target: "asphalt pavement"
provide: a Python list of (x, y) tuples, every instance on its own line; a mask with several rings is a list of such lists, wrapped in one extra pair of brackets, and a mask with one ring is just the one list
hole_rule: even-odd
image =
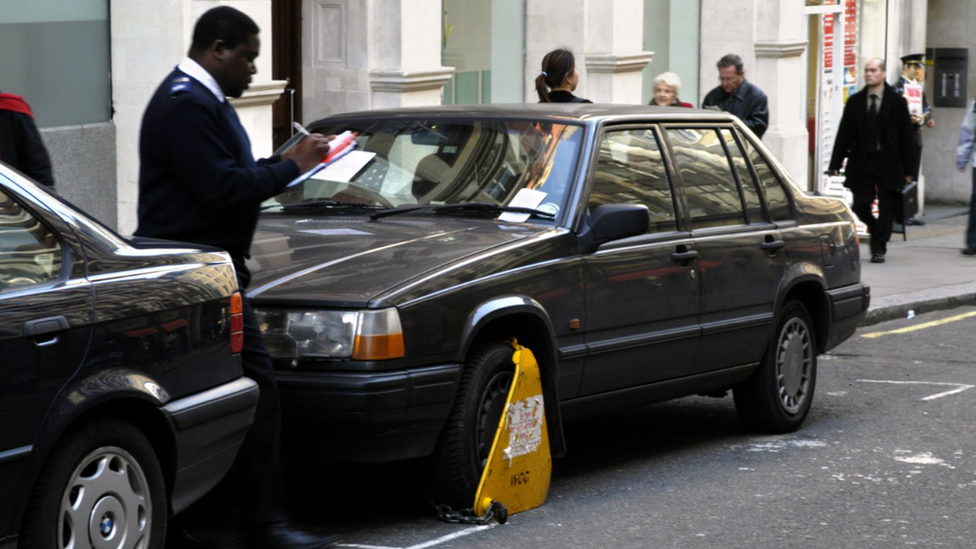
[(870, 253), (868, 239), (861, 239), (862, 280), (871, 287), (871, 305), (861, 325), (866, 326), (912, 315), (976, 304), (976, 256), (965, 256), (960, 253), (965, 244), (965, 234), (968, 218), (969, 205), (937, 205), (927, 204), (924, 216), (917, 217), (925, 222), (924, 226), (907, 226), (905, 236), (895, 233), (889, 243), (885, 264), (869, 263)]

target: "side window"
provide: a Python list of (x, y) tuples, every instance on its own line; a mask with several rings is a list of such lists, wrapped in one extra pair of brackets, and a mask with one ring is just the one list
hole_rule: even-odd
[(654, 132), (648, 129), (608, 131), (600, 144), (599, 157), (588, 204), (591, 209), (604, 204), (642, 204), (648, 207), (651, 219), (649, 232), (663, 232), (676, 230), (675, 211), (672, 192), (670, 187), (657, 138)]
[(754, 178), (743, 153), (735, 139), (731, 130), (722, 128), (720, 131), (728, 149), (733, 164), (739, 177), (742, 194), (745, 200), (747, 219), (749, 223), (765, 223), (761, 198)]
[(61, 260), (62, 255), (60, 243), (52, 231), (0, 189), (0, 291), (56, 280), (60, 278), (62, 269)]
[(680, 173), (687, 202), (690, 210), (693, 229), (745, 224), (745, 219), (742, 202), (729, 159), (726, 154), (717, 130), (705, 128), (670, 128), (667, 133), (674, 151), (676, 170)]
[(766, 199), (766, 204), (772, 221), (781, 221), (793, 219), (788, 197), (779, 178), (759, 151), (746, 139), (740, 134), (742, 141), (753, 166)]

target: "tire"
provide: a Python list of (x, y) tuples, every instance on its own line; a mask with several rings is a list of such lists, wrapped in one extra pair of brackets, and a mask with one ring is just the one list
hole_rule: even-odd
[(773, 334), (759, 366), (749, 379), (735, 387), (733, 391), (735, 405), (740, 418), (747, 428), (763, 433), (780, 434), (792, 432), (799, 428), (807, 416), (814, 396), (817, 367), (816, 336), (811, 318), (803, 304), (797, 301), (789, 301), (784, 306)]
[(447, 505), (454, 509), (467, 509), (473, 506), (476, 493), (514, 377), (515, 366), (512, 360), (514, 349), (509, 343), (496, 342), (479, 347), (472, 352), (465, 364), (458, 392), (450, 415), (429, 463), (427, 498), (432, 505)]
[(55, 447), (42, 470), (28, 506), (22, 529), (20, 547), (27, 549), (109, 548), (160, 549), (164, 547), (168, 513), (167, 500), (161, 469), (153, 448), (141, 431), (129, 423), (107, 418), (88, 425), (70, 435)]

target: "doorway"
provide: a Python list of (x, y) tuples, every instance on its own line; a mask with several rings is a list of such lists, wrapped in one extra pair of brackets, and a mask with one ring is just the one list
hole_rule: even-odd
[(292, 121), (302, 121), (301, 105), (302, 71), (301, 41), (302, 37), (302, 0), (272, 0), (272, 79), (277, 80), (286, 80), (288, 83), (284, 92), (273, 105), (273, 145), (276, 150), (293, 135)]

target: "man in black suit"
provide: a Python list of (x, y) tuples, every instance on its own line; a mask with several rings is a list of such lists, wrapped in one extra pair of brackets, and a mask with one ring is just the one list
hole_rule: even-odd
[[(135, 235), (178, 240), (227, 249), (234, 262), (240, 288), (245, 289), (250, 278), (246, 264), (262, 201), (285, 189), (289, 182), (318, 164), (330, 147), (326, 136), (310, 134), (288, 153), (255, 162), (248, 136), (228, 98), (241, 97), (256, 73), (255, 58), (260, 54), (259, 28), (250, 17), (232, 7), (222, 6), (209, 9), (196, 23), (188, 56), (161, 84), (150, 101), (143, 118), (140, 137), (139, 224)], [(261, 391), (254, 420), (236, 460), (243, 476), (243, 499), (254, 534), (248, 537), (249, 547), (264, 549), (318, 549), (334, 544), (336, 537), (309, 533), (293, 524), (284, 513), (279, 475), (280, 415), (275, 375), (254, 311), (245, 297), (242, 366), (244, 374), (257, 382)], [(184, 529), (175, 528), (173, 546), (194, 548), (209, 545)], [(206, 515), (211, 511), (198, 506), (191, 514)]]
[[(886, 67), (884, 60), (875, 58), (865, 64), (865, 88), (848, 99), (841, 121), (828, 170), (830, 175), (837, 175), (847, 157), (845, 186), (853, 193), (853, 211), (869, 229), (872, 263), (884, 263), (891, 232), (896, 201), (900, 199), (900, 190), (904, 184), (911, 181), (915, 172), (914, 129), (911, 124), (907, 102), (886, 83)], [(878, 199), (879, 217), (875, 219), (870, 209), (876, 194)]]

